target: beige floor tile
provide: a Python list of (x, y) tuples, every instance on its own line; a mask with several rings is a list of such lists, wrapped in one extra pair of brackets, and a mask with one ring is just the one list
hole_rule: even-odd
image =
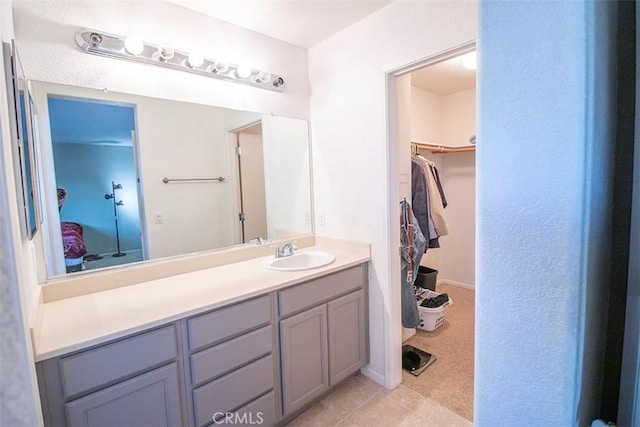
[(286, 425), (289, 427), (324, 427), (335, 426), (343, 419), (345, 415), (336, 412), (322, 402), (319, 402), (311, 407)]
[(394, 426), (398, 425), (406, 418), (411, 415), (400, 405), (386, 393), (378, 393), (346, 418), (346, 422), (354, 426)]
[(416, 391), (403, 384), (393, 390), (386, 390), (374, 382), (363, 376), (359, 375), (348, 380), (327, 396), (291, 422), (286, 427), (369, 427), (373, 426), (396, 427), (472, 427), (472, 422), (426, 398)]
[(368, 400), (372, 398), (376, 393), (382, 392), (383, 388), (373, 381), (361, 375), (357, 375), (347, 380), (334, 391), (320, 401), (328, 407), (339, 413), (343, 414), (343, 418), (359, 407)]
[(315, 426), (319, 427), (329, 426), (333, 426), (345, 418), (373, 396), (384, 389), (372, 380), (360, 375), (349, 378), (332, 392), (302, 414), (290, 422), (287, 426), (295, 427), (300, 426)]
[(426, 398), (419, 393), (403, 384), (393, 390), (384, 390), (383, 393), (387, 394), (390, 398), (396, 401), (406, 409), (408, 414), (417, 415), (426, 421), (421, 425), (438, 427), (443, 426), (466, 426), (471, 427), (472, 423), (463, 417), (453, 412)]

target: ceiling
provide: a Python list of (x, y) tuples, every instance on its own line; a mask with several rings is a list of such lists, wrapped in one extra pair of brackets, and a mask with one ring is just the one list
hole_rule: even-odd
[[(307, 49), (389, 4), (395, 0), (166, 0), (166, 1), (274, 38)], [(469, 70), (462, 67), (462, 60), (458, 57), (423, 68), (411, 73), (412, 85), (440, 95), (446, 95), (464, 90), (475, 88), (475, 70)]]
[(279, 40), (307, 49), (392, 2), (394, 0), (166, 0), (170, 2), (209, 16), (267, 35)]
[(49, 97), (48, 104), (51, 128), (51, 138), (53, 143), (115, 145), (132, 147), (132, 137), (131, 133), (135, 128), (134, 108), (129, 106), (67, 98)]
[(418, 70), (411, 73), (411, 81), (412, 85), (426, 90), (439, 95), (448, 95), (452, 93), (475, 88), (476, 84), (476, 70), (471, 70), (463, 67), (461, 56), (459, 56)]

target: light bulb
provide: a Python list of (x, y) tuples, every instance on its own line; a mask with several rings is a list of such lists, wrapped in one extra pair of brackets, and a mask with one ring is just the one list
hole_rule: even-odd
[(159, 60), (163, 62), (167, 61), (173, 58), (175, 52), (173, 48), (169, 46), (160, 46), (157, 50), (152, 56), (154, 59)]
[(196, 68), (200, 66), (204, 63), (204, 59), (202, 55), (196, 52), (191, 52), (193, 53), (190, 53), (187, 59), (187, 65), (192, 68)]
[(261, 71), (254, 77), (253, 81), (256, 83), (268, 83), (271, 79), (272, 77), (270, 73), (266, 71)]
[(228, 71), (229, 67), (228, 64), (222, 62), (216, 61), (214, 61), (211, 65), (207, 67), (207, 71), (210, 72), (217, 74), (222, 74)]
[(464, 68), (468, 69), (473, 70), (477, 69), (477, 56), (475, 51), (467, 54), (462, 57), (462, 64)]
[(250, 77), (252, 73), (252, 69), (251, 68), (246, 66), (241, 65), (239, 66), (238, 66), (235, 73), (236, 73), (237, 77), (246, 79)]
[(143, 52), (144, 48), (144, 44), (143, 44), (142, 40), (134, 36), (130, 36), (125, 39), (124, 45), (127, 52), (134, 55), (137, 55)]

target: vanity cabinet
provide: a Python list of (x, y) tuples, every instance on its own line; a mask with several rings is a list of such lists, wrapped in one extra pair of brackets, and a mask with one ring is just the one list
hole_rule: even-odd
[(193, 425), (201, 427), (209, 425), (225, 417), (231, 417), (235, 420), (260, 420), (263, 425), (272, 425), (278, 420), (275, 395), (276, 373), (276, 360), (273, 354), (274, 344), (272, 302), (270, 294), (187, 319), (186, 324), (188, 340), (186, 352), (188, 356), (189, 374), (187, 379), (193, 407)]
[(190, 426), (200, 427), (221, 424), (269, 426), (285, 422), (340, 382), (358, 371), (368, 360), (366, 297), (366, 265), (362, 264), (329, 275), (253, 297), (105, 343), (41, 361), (36, 364), (45, 426)]
[(285, 417), (305, 407), (332, 387), (359, 370), (368, 360), (368, 341), (366, 309), (366, 267), (362, 265), (357, 267), (304, 283), (278, 292), (282, 387), (282, 410)]
[(154, 425), (179, 426), (184, 425), (185, 417), (179, 365), (179, 333), (176, 323), (75, 353), (38, 362), (37, 369), (45, 425), (56, 426)]

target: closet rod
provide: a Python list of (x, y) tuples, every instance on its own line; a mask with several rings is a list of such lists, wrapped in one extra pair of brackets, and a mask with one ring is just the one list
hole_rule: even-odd
[(475, 145), (466, 146), (458, 147), (450, 147), (441, 145), (433, 144), (412, 142), (418, 149), (423, 148), (431, 151), (434, 153), (444, 153), (461, 152), (465, 152), (476, 151)]

